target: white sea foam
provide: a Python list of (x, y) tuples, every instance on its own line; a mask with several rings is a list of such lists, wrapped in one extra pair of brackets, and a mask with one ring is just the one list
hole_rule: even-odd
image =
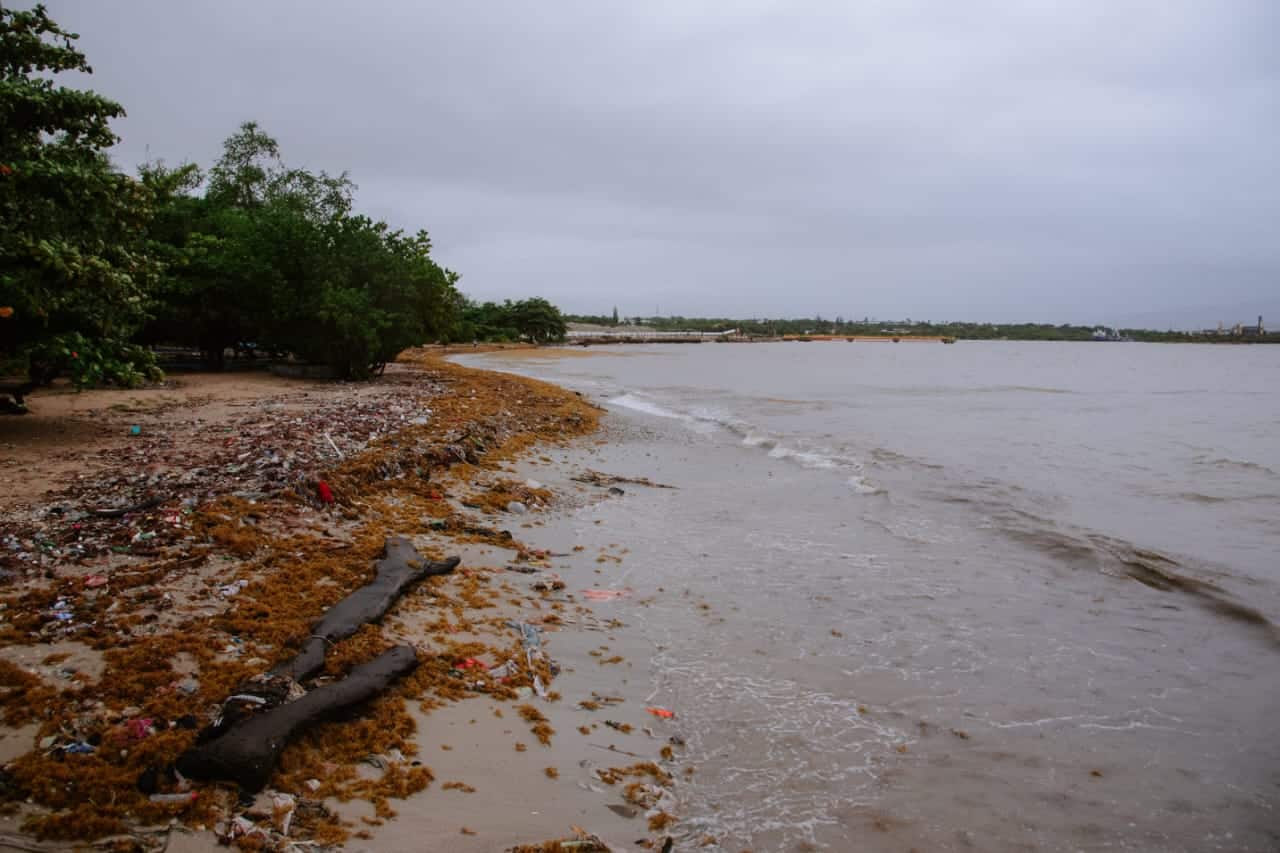
[(607, 400), (607, 404), (659, 417), (680, 420), (691, 420), (689, 416), (668, 409), (656, 403), (631, 393), (625, 393)]
[[(828, 449), (803, 446), (803, 442), (789, 442), (719, 410), (702, 407), (687, 413), (667, 406), (635, 392), (624, 392), (606, 400), (608, 405), (662, 418), (679, 421), (695, 432), (706, 434), (722, 430), (741, 437), (743, 447), (765, 449), (770, 458), (786, 461), (810, 470), (845, 471), (861, 472), (863, 466), (860, 460)], [(874, 494), (883, 491), (859, 473), (851, 476), (847, 482), (858, 494)]]

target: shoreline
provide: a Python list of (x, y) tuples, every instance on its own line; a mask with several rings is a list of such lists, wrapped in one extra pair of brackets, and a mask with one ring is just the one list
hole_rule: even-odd
[[(582, 601), (606, 558), (574, 547), (562, 505), (610, 499), (603, 487), (553, 495), (525, 473), (541, 469), (566, 484), (598, 424), (598, 410), (573, 393), (535, 380), (455, 365), (418, 350), (369, 387), (274, 380), (269, 394), (248, 393), (210, 418), (210, 401), (162, 400), (153, 411), (120, 413), (143, 422), (140, 441), (98, 449), (100, 468), (15, 512), (0, 531), (9, 579), (0, 594), (0, 665), (5, 669), (3, 758), (7, 812), (0, 820), (0, 832), (55, 841), (117, 836), (133, 849), (212, 849), (220, 835), (241, 847), (275, 849), (300, 840), (382, 849), (424, 849), (491, 850), (572, 838), (575, 825), (621, 846), (645, 834), (661, 840), (669, 817), (663, 797), (676, 754), (626, 685), (632, 664), (616, 651), (644, 652), (622, 623), (598, 618)], [(271, 783), (275, 795), (237, 806), (233, 789), (198, 783), (194, 799), (163, 800), (186, 789), (163, 774), (237, 683), (279, 660), (326, 608), (367, 580), (386, 536), (408, 534), (424, 556), (459, 555), (463, 567), (405, 594), (380, 625), (367, 625), (332, 648), (323, 678), (334, 678), (398, 641), (418, 645), (419, 668), (349, 721), (321, 723), (285, 750)], [(535, 628), (555, 666), (525, 663), (519, 622)], [(159, 769), (158, 802), (144, 796), (137, 779)], [(112, 517), (93, 515), (101, 507), (139, 507), (162, 494), (153, 506)], [(538, 672), (547, 676), (547, 699), (530, 696)], [(322, 504), (314, 480), (328, 484), (335, 502)], [(507, 679), (488, 677), (487, 671), (511, 662)]]

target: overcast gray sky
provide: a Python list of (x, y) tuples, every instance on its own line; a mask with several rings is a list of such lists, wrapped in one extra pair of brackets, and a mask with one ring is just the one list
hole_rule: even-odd
[(542, 294), (572, 312), (640, 314), (805, 315), (1098, 322), (1155, 311), (1235, 321), (1280, 304), (1280, 0), (846, 0), (703, 2), (697, 0), (424, 2), (420, 0), (219, 0), (48, 0), (54, 18), (79, 33), (95, 73), (91, 85), (126, 105), (117, 160), (129, 168), (149, 156), (208, 165), (239, 122), (254, 118), (279, 139), (289, 164), (352, 174), (361, 209), (407, 229), (428, 228), (439, 260), (462, 274), (462, 290), (481, 299)]

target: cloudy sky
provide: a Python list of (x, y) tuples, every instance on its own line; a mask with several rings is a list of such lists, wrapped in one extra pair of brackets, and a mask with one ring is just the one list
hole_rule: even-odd
[(481, 299), (543, 294), (571, 312), (624, 314), (805, 315), (1098, 322), (1146, 314), (1234, 321), (1280, 305), (1280, 7), (1278, 0), (722, 0), (424, 2), (420, 0), (223, 0), (211, 4), (164, 0), (47, 0), (53, 17), (77, 32), (96, 72), (90, 85), (126, 105), (117, 160), (129, 168), (149, 157), (209, 164), (240, 121), (254, 118), (279, 139), (289, 164), (352, 174), (363, 210), (407, 229), (428, 228), (440, 261), (462, 273), (463, 290)]

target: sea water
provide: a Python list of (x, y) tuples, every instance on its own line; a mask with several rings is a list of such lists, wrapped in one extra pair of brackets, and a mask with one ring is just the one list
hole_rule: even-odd
[(571, 523), (631, 549), (612, 582), (635, 596), (607, 606), (652, 643), (650, 700), (676, 709), (692, 775), (680, 784), (683, 846), (711, 839), (723, 850), (1280, 850), (1280, 347), (992, 342), (958, 344), (817, 342), (595, 348), (549, 359), (499, 353), (467, 359), (468, 363), (540, 377), (586, 393), (610, 412), (600, 466), (677, 486), (670, 490), (629, 487), (624, 499), (581, 509)]

